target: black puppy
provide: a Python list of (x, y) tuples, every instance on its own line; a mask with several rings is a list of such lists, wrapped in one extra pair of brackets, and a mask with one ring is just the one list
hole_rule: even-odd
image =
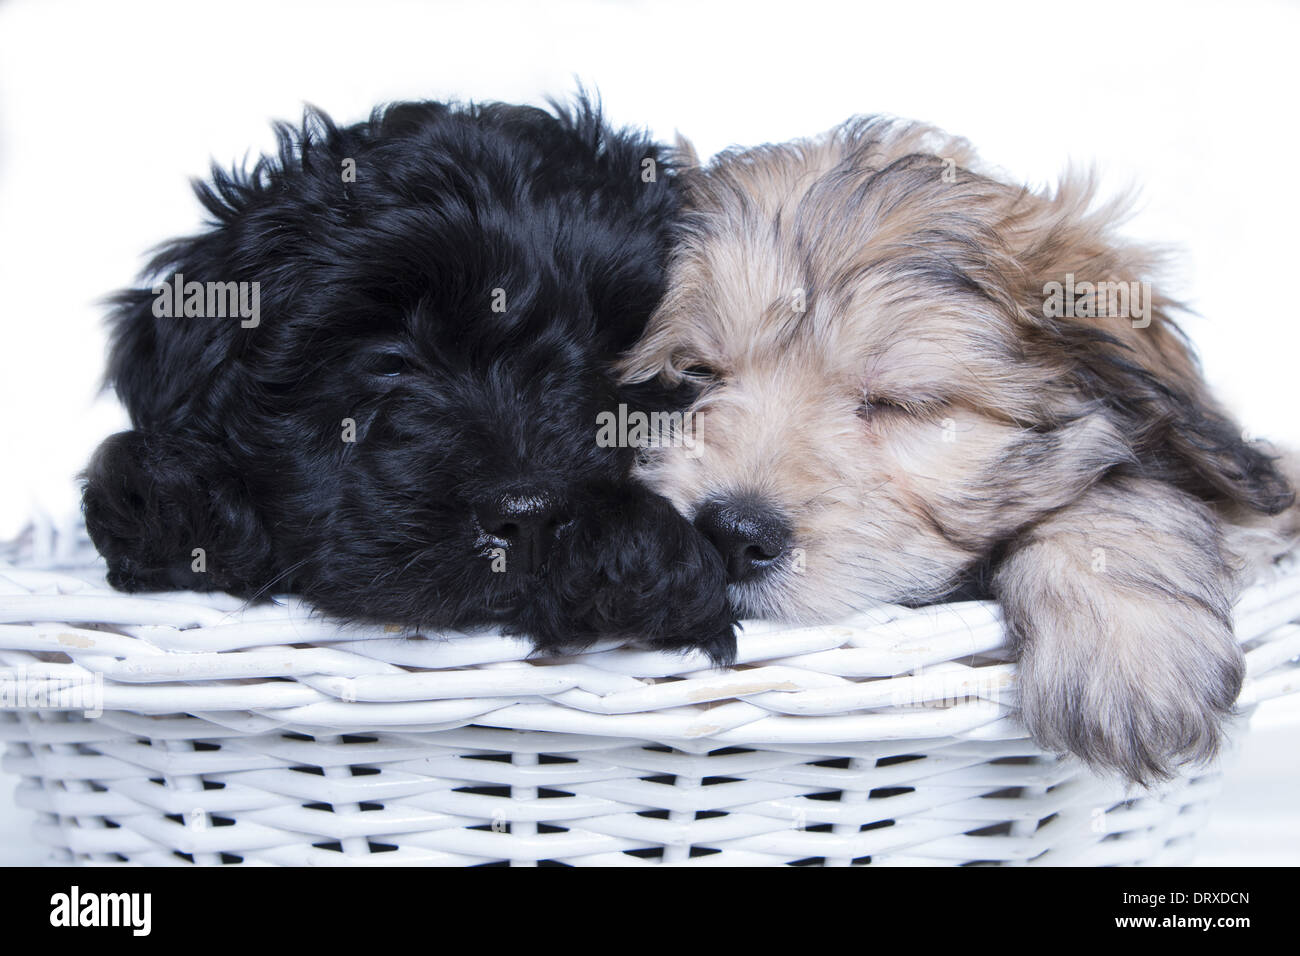
[(732, 659), (735, 643), (720, 557), (669, 503), (628, 478), (634, 449), (598, 445), (597, 416), (624, 404), (667, 404), (669, 395), (621, 393), (608, 370), (614, 358), (636, 340), (663, 290), (665, 254), (678, 207), (673, 174), (659, 147), (640, 133), (611, 129), (583, 96), (572, 109), (420, 102), (392, 105), (347, 128), (310, 109), (300, 129), (278, 125), (279, 154), (195, 187), (214, 221), (206, 232), (165, 245), (145, 273), (154, 283), (116, 296), (109, 375), (135, 427), (105, 440), (84, 475), (85, 520), (116, 588), (224, 590), (252, 598), (292, 590), (337, 617), (437, 628), (494, 624), (551, 652), (579, 648), (603, 636), (628, 636), (656, 648), (700, 648), (718, 663)]

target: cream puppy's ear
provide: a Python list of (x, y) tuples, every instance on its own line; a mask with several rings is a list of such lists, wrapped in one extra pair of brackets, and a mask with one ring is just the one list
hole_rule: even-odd
[[(1215, 400), (1173, 315), (1176, 304), (1152, 291), (1159, 255), (1115, 237), (1119, 206), (1093, 207), (1090, 180), (1066, 181), (1055, 194), (1037, 198), (1020, 192), (1000, 231), (1014, 253), (1025, 314), (1021, 337), (1025, 349), (1127, 440), (1133, 460), (1119, 464), (1082, 494), (1009, 540), (992, 582), (1020, 660), (1019, 684), (1024, 721), (1041, 746), (1076, 754), (1094, 766), (1146, 785), (1170, 777), (1184, 764), (1204, 762), (1217, 753), (1243, 679), (1244, 661), (1233, 635), (1232, 606), (1238, 592), (1236, 547), (1250, 536), (1231, 532), (1234, 518), (1270, 533), (1283, 551), (1285, 532), (1295, 527), (1294, 493), (1268, 447), (1244, 439), (1241, 428)], [(1085, 474), (1090, 461), (1081, 455), (1077, 468)]]
[(698, 168), (701, 164), (697, 151), (691, 141), (679, 132), (677, 131), (671, 157), (678, 168), (684, 170), (690, 170)]

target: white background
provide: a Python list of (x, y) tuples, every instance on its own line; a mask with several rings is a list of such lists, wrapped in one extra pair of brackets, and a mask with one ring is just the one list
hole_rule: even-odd
[[(197, 228), (201, 215), (187, 183), (214, 159), (225, 165), (270, 146), (269, 118), (296, 118), (306, 100), (344, 121), (362, 119), (376, 102), (404, 98), (473, 98), (533, 102), (572, 91), (575, 78), (598, 88), (614, 121), (648, 126), (660, 138), (683, 132), (705, 156), (733, 143), (751, 144), (814, 134), (857, 112), (887, 112), (932, 122), (971, 139), (987, 159), (1018, 178), (1042, 185), (1071, 163), (1098, 165), (1110, 193), (1137, 183), (1143, 197), (1129, 234), (1179, 245), (1181, 266), (1169, 291), (1187, 298), (1204, 316), (1188, 323), (1212, 384), (1250, 430), (1300, 447), (1297, 298), (1288, 285), (1296, 272), (1300, 130), (1295, 113), (1300, 12), (1294, 4), (1165, 2), (1013, 3), (628, 2), (472, 3), (349, 2), (97, 3), (28, 0), (0, 5), (0, 539), (16, 533), (33, 509), (61, 515), (76, 507), (75, 476), (100, 438), (126, 424), (114, 400), (97, 396), (104, 351), (102, 296), (132, 281), (150, 245)], [(1300, 727), (1276, 707), (1227, 803), (1239, 813), (1210, 834), (1207, 859), (1218, 862), (1300, 862), (1300, 823), (1289, 810), (1299, 789), (1294, 743)]]

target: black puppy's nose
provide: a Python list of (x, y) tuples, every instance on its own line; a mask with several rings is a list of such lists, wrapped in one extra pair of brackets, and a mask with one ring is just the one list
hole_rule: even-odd
[(775, 508), (759, 502), (740, 500), (726, 500), (707, 503), (697, 514), (694, 523), (722, 554), (730, 581), (737, 582), (749, 579), (773, 566), (790, 542), (791, 532), (782, 515)]
[(483, 532), (508, 550), (506, 560), (507, 571), (515, 567), (526, 573), (534, 573), (540, 568), (548, 553), (558, 526), (562, 520), (562, 510), (556, 500), (547, 494), (505, 495), (477, 505), (475, 513)]

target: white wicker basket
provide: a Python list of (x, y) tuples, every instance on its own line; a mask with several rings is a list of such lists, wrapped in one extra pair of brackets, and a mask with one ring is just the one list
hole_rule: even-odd
[[(45, 528), (10, 546), (0, 573), (0, 732), (9, 745), (3, 768), (21, 777), (18, 802), (40, 814), (35, 831), (57, 862), (168, 864), (537, 864), (618, 865), (887, 864), (1163, 864), (1185, 862), (1219, 784), (1221, 767), (1198, 770), (1155, 793), (1132, 791), (1034, 747), (1015, 717), (1015, 680), (995, 606), (968, 602), (914, 610), (888, 606), (832, 626), (800, 628), (747, 624), (738, 665), (724, 674), (702, 660), (605, 645), (577, 657), (535, 659), (526, 643), (493, 635), (408, 635), (329, 623), (295, 600), (246, 608), (230, 596), (183, 593), (133, 597), (111, 591), (86, 541)], [(1300, 564), (1289, 559), (1243, 596), (1236, 625), (1249, 662), (1241, 709), (1300, 688)]]

